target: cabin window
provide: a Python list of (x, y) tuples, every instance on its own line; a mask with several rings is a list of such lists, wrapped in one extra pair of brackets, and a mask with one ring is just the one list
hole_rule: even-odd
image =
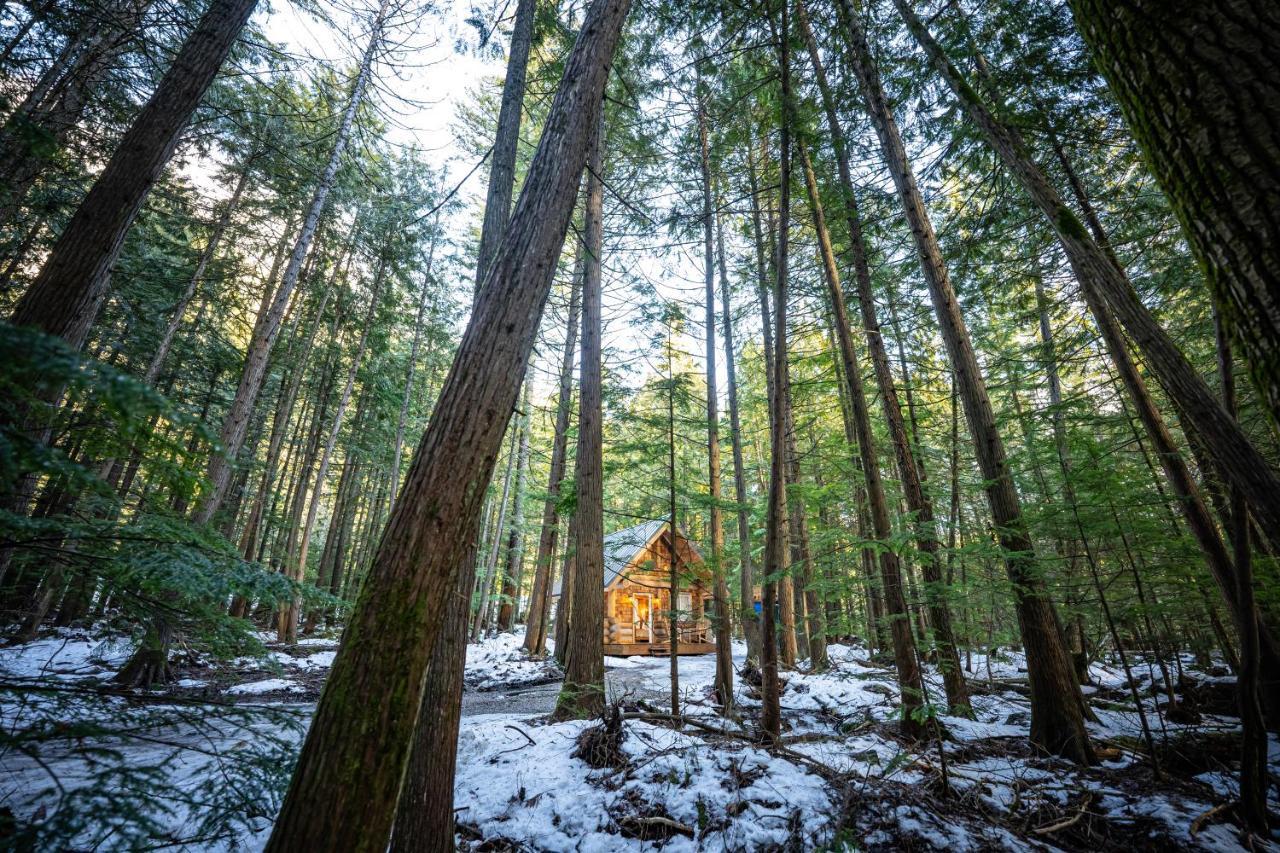
[(688, 592), (681, 592), (678, 596), (678, 610), (682, 613), (689, 613), (692, 609), (692, 603), (691, 594)]

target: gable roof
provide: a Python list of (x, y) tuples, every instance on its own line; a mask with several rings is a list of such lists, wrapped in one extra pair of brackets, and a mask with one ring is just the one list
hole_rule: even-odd
[(665, 519), (657, 519), (644, 522), (635, 526), (617, 531), (606, 536), (603, 543), (604, 569), (604, 588), (608, 587), (623, 572), (634, 557), (659, 533), (668, 525)]
[[(603, 543), (603, 588), (607, 588), (620, 577), (637, 555), (668, 526), (666, 519), (654, 519), (605, 535)], [(551, 594), (556, 597), (561, 594), (561, 576), (557, 576)], [(701, 559), (696, 547), (681, 534), (679, 534), (691, 551)]]

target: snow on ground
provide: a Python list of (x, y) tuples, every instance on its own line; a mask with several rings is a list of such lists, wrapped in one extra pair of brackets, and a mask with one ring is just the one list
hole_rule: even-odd
[(227, 693), (233, 695), (249, 695), (271, 693), (286, 691), (291, 692), (300, 692), (304, 689), (295, 682), (288, 679), (282, 679), (278, 678), (240, 684), (227, 689)]
[[(562, 673), (550, 659), (530, 659), (523, 650), (524, 635), (522, 631), (517, 633), (501, 633), (467, 645), (465, 683), (468, 688), (475, 690), (485, 690), (522, 684), (542, 682), (560, 678)], [(554, 642), (549, 640), (547, 645), (554, 649)]]
[[(833, 812), (833, 795), (821, 777), (748, 744), (713, 745), (701, 738), (637, 721), (626, 721), (623, 748), (628, 763), (617, 769), (594, 770), (572, 755), (576, 738), (589, 723), (577, 721), (546, 726), (503, 715), (466, 718), (460, 736), (455, 802), (459, 822), (470, 832), (538, 850), (561, 851), (764, 849), (784, 846), (789, 840), (827, 835)], [(640, 835), (652, 830), (655, 841), (624, 837), (623, 832)]]
[[(831, 669), (823, 673), (783, 672), (783, 747), (763, 750), (753, 738), (759, 691), (739, 676), (735, 683), (741, 722), (722, 720), (710, 701), (714, 655), (678, 658), (681, 712), (689, 722), (676, 731), (661, 716), (670, 706), (670, 661), (664, 657), (609, 658), (607, 664), (608, 695), (628, 708), (620, 766), (594, 770), (572, 755), (578, 735), (594, 721), (547, 723), (560, 673), (551, 662), (525, 658), (520, 635), (507, 633), (468, 647), (455, 802), (463, 847), (592, 851), (813, 849), (820, 848), (990, 850), (1112, 845), (1154, 849), (1241, 849), (1231, 825), (1211, 821), (1191, 832), (1198, 818), (1234, 794), (1236, 781), (1229, 763), (1238, 721), (1206, 712), (1193, 724), (1158, 723), (1154, 667), (1134, 664), (1134, 676), (1158, 741), (1193, 754), (1159, 786), (1134, 750), (1142, 746), (1140, 726), (1122, 670), (1095, 663), (1089, 697), (1098, 721), (1088, 724), (1104, 762), (1087, 770), (1030, 751), (1024, 656), (1009, 650), (971, 658), (974, 720), (945, 715), (945, 789), (938, 744), (910, 745), (897, 737), (897, 689), (892, 670), (855, 644), (830, 646)], [(129, 645), (74, 631), (60, 631), (25, 645), (0, 649), (0, 681), (67, 686), (65, 691), (0, 693), (0, 722), (10, 739), (0, 742), (0, 806), (23, 818), (42, 808), (50, 821), (71, 812), (94, 816), (75, 847), (137, 847), (144, 839), (222, 838), (187, 848), (260, 850), (316, 696), (336, 655), (336, 639), (311, 637), (286, 647), (264, 632), (264, 657), (185, 663), (171, 692), (179, 705), (154, 692), (144, 703), (92, 692), (129, 656)], [(131, 792), (162, 781), (174, 791), (168, 805), (145, 816), (142, 838), (127, 836), (110, 819), (135, 807)], [(944, 697), (940, 674), (926, 666), (926, 684), (932, 703)], [(1202, 682), (1230, 690), (1229, 680), (1196, 675)], [(1280, 772), (1280, 741), (1272, 740), (1272, 768)], [(741, 668), (746, 648), (733, 645), (734, 663)]]

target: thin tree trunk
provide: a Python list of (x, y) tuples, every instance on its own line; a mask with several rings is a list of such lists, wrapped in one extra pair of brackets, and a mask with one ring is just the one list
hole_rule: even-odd
[[(1251, 830), (1265, 835), (1268, 831), (1269, 819), (1267, 797), (1269, 786), (1267, 737), (1260, 701), (1259, 681), (1261, 676), (1259, 623), (1255, 608), (1248, 506), (1240, 489), (1232, 488), (1230, 496), (1230, 529), (1236, 573), (1237, 597), (1239, 602), (1237, 628), (1240, 645), (1240, 668), (1236, 678), (1242, 726), (1240, 777), (1240, 811), (1245, 823)], [(1237, 408), (1231, 343), (1221, 310), (1214, 312), (1219, 374), (1224, 405), (1229, 413), (1236, 416)]]
[(1095, 759), (1081, 715), (1082, 699), (1059, 628), (1053, 605), (1042, 577), (1036, 572), (1034, 546), (1030, 539), (983, 377), (933, 230), (858, 17), (851, 0), (840, 0), (855, 72), (914, 239), (968, 419), (991, 510), (1014, 594), (1032, 693), (1031, 742), (1038, 747), (1086, 765)]
[[(780, 35), (777, 39), (781, 85), (782, 119), (780, 123), (780, 196), (777, 250), (774, 256), (775, 273), (774, 314), (775, 335), (773, 360), (774, 390), (770, 404), (771, 444), (766, 530), (762, 633), (762, 729), (765, 736), (777, 744), (781, 736), (780, 693), (778, 670), (778, 651), (775, 644), (774, 615), (778, 577), (785, 577), (789, 550), (785, 474), (786, 457), (784, 395), (782, 391), (787, 361), (787, 286), (790, 203), (791, 94), (789, 4), (783, 3), (781, 11)], [(759, 247), (758, 208), (754, 208), (758, 243)], [(754, 198), (754, 167), (751, 171)]]
[[(778, 373), (776, 365), (776, 342), (773, 328), (776, 321), (769, 306), (770, 275), (769, 264), (766, 260), (766, 243), (762, 227), (756, 166), (751, 146), (747, 146), (748, 176), (751, 188), (753, 233), (756, 251), (758, 302), (761, 314), (767, 402), (770, 415), (771, 447), (773, 430), (780, 429), (785, 433), (785, 418), (775, 423), (773, 416), (778, 396)], [(778, 621), (781, 615), (782, 626), (774, 626), (773, 635), (782, 645), (781, 651), (774, 649), (775, 663), (793, 667), (797, 651), (794, 630), (788, 630), (789, 609), (786, 605), (790, 588), (789, 578), (779, 587), (778, 582), (789, 576), (790, 562), (789, 525), (784, 487), (783, 493), (782, 518), (786, 540), (784, 544), (780, 563), (782, 575), (774, 578), (773, 601), (779, 612), (775, 614), (762, 604), (762, 617)], [(773, 256), (773, 272), (776, 277), (776, 247)], [(768, 562), (768, 536), (766, 536), (766, 573)], [(762, 488), (767, 492), (770, 486), (762, 483)]]
[[(333, 454), (352, 395), (367, 343), (369, 331), (374, 325), (389, 261), (383, 256), (375, 273), (368, 306), (356, 347), (320, 459), (316, 476), (314, 493), (308, 509), (306, 519), (301, 529), (297, 559), (290, 568), (290, 576), (298, 583), (304, 582), (311, 538)], [(283, 618), (278, 628), (281, 642), (296, 643), (301, 600), (300, 596), (296, 596), (283, 612)]]
[(670, 372), (667, 400), (668, 429), (667, 460), (668, 488), (668, 551), (669, 565), (668, 588), (668, 651), (670, 704), (672, 716), (678, 721), (681, 715), (678, 656), (679, 652), (679, 587), (678, 554), (676, 544), (677, 518), (675, 404), (676, 378), (673, 340), (674, 334), (673, 318), (668, 317), (667, 340), (667, 361)]
[(893, 642), (894, 654), (902, 703), (902, 723), (904, 733), (913, 738), (922, 734), (920, 714), (923, 698), (923, 685), (903, 587), (902, 571), (897, 553), (889, 546), (893, 533), (859, 365), (854, 347), (839, 277), (811, 161), (806, 147), (801, 140), (796, 147), (803, 168), (831, 306), (841, 361), (841, 376), (847, 386), (875, 538), (881, 545), (879, 559), (884, 595)]
[(797, 3), (797, 22), (804, 36), (820, 93), (835, 153), (864, 334), (873, 366), (882, 407), (887, 422), (907, 505), (913, 516), (915, 534), (925, 578), (925, 591), (948, 702), (953, 713), (970, 714), (968, 690), (960, 671), (949, 609), (945, 599), (932, 502), (924, 487), (924, 477), (908, 436), (888, 356), (876, 313), (870, 270), (860, 212), (853, 186), (846, 139), (837, 112), (835, 100), (809, 24), (804, 2)]
[(313, 194), (305, 217), (279, 285), (249, 344), (239, 385), (221, 430), (219, 442), (222, 452), (211, 455), (206, 476), (210, 484), (193, 519), (198, 523), (208, 523), (220, 507), (242, 444), (249, 417), (262, 386), (270, 353), (278, 335), (285, 310), (293, 293), (336, 178), (373, 70), (373, 63), (381, 47), (384, 26), (391, 0), (382, 0), (365, 50), (325, 166)]
[[(497, 569), (497, 564), (501, 549), (507, 509), (516, 465), (516, 450), (518, 437), (515, 430), (509, 430), (511, 439), (508, 447), (506, 468), (501, 493), (493, 512), (492, 523), (488, 529), (488, 540), (490, 545), (480, 580), (479, 595), (472, 621), (470, 633), (471, 641), (476, 642), (480, 640), (484, 631), (490, 596)], [(483, 545), (487, 537), (482, 536), (480, 541)]]
[(731, 441), (734, 471), (734, 483), (739, 553), (739, 568), (740, 618), (747, 647), (747, 659), (758, 663), (760, 652), (760, 633), (759, 616), (754, 610), (755, 588), (752, 561), (752, 549), (741, 432), (741, 426), (730, 286), (727, 270), (726, 252), (721, 218), (717, 216), (717, 236), (724, 346), (728, 389)]
[(553, 568), (560, 523), (560, 491), (566, 465), (568, 429), (572, 406), (572, 376), (579, 321), (581, 269), (584, 261), (580, 243), (576, 251), (570, 291), (565, 343), (562, 356), (556, 414), (546, 498), (544, 502), (533, 586), (531, 592), (524, 648), (532, 656), (542, 656), (545, 652), (551, 596)]
[(498, 630), (506, 632), (511, 630), (518, 603), (520, 580), (520, 573), (523, 563), (524, 520), (530, 450), (531, 415), (528, 383), (526, 383), (522, 403), (522, 411), (519, 417), (516, 485), (509, 528), (506, 565), (503, 573), (500, 601), (496, 621)]
[(707, 107), (700, 96), (698, 115), (702, 185), (704, 253), (704, 318), (706, 346), (706, 360), (710, 550), (710, 560), (714, 589), (714, 637), (716, 645), (716, 665), (714, 688), (724, 716), (733, 714), (733, 669), (730, 640), (730, 604), (724, 564), (724, 540), (716, 368), (715, 251)]
[(393, 460), (393, 502), (398, 497), (402, 464), (404, 435), (407, 424), (429, 296), (432, 298), (434, 315), (435, 283), (433, 279), (434, 253), (439, 232), (438, 217), (433, 226), (432, 234), (414, 328), (414, 334), (410, 351), (399, 418), (398, 417)]

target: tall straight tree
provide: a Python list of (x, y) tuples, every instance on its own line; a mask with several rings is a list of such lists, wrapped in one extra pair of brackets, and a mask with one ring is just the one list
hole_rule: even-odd
[[(367, 348), (369, 332), (374, 326), (384, 283), (389, 273), (390, 260), (384, 254), (379, 260), (371, 287), (367, 312), (360, 329), (356, 346), (319, 461), (315, 482), (315, 490), (299, 532), (298, 554), (288, 570), (291, 577), (300, 584), (305, 578), (311, 536), (314, 529), (322, 493), (347, 410), (351, 400), (363, 358)], [(296, 643), (301, 600), (299, 596), (295, 596), (281, 612), (277, 628), (280, 642)]]
[(604, 86), (629, 5), (628, 0), (595, 0), (588, 10), (565, 69), (516, 208), (477, 298), (474, 311), (397, 503), (376, 550), (267, 847), (273, 851), (332, 849), (379, 852), (385, 850), (422, 698), (424, 676), (441, 629), (440, 596), (452, 594), (461, 562), (476, 534), (484, 494), (527, 365), (569, 221), (591, 138), (600, 120)]
[(222, 425), (219, 437), (220, 452), (211, 455), (206, 473), (208, 486), (194, 515), (195, 522), (208, 523), (221, 507), (266, 373), (270, 355), (279, 333), (284, 316), (301, 273), (355, 124), (357, 112), (364, 99), (373, 70), (373, 64), (382, 46), (385, 27), (392, 0), (380, 0), (380, 5), (372, 22), (370, 34), (329, 152), (328, 159), (315, 188), (280, 282), (264, 313), (259, 317), (249, 344), (236, 393)]
[(713, 202), (707, 109), (704, 95), (700, 90), (697, 110), (701, 174), (702, 180), (702, 210), (704, 245), (704, 260), (707, 409), (710, 551), (714, 590), (714, 630), (716, 646), (716, 666), (714, 686), (721, 705), (722, 714), (731, 715), (733, 700), (733, 670), (729, 632), (730, 602), (724, 571), (724, 541), (716, 367), (715, 246), (713, 224)]
[(739, 616), (746, 642), (748, 659), (759, 662), (760, 650), (759, 618), (754, 609), (754, 579), (751, 557), (751, 531), (748, 513), (745, 469), (743, 457), (741, 419), (740, 414), (730, 286), (728, 275), (722, 217), (717, 216), (717, 238), (725, 360), (728, 389), (731, 441), (734, 469), (734, 481), (739, 551), (740, 611)]
[(1051, 598), (1037, 561), (984, 379), (931, 222), (852, 0), (839, 0), (850, 49), (850, 61), (914, 239), (924, 277), (929, 288), (942, 336), (952, 363), (985, 486), (986, 494), (1013, 590), (1021, 637), (1025, 648), (1032, 695), (1031, 741), (1035, 746), (1083, 764), (1092, 764), (1095, 757), (1084, 725), (1081, 698)]
[(255, 7), (258, 0), (212, 0), (201, 19), (184, 42), (161, 82), (119, 143), (113, 155), (55, 243), (37, 277), (16, 305), (11, 320), (15, 325), (33, 327), (62, 338), (77, 349), (82, 346), (108, 288), (110, 272), (123, 246), (125, 235), (178, 144), (182, 133)]
[(880, 542), (879, 563), (902, 702), (902, 730), (911, 737), (922, 734), (920, 712), (923, 700), (922, 678), (903, 585), (902, 570), (898, 555), (889, 545), (893, 533), (864, 389), (838, 273), (810, 156), (804, 143), (801, 139), (796, 146), (803, 170), (828, 293), (841, 363), (841, 377), (846, 385), (875, 538)]
[(1280, 188), (1280, 18), (1280, 6), (1270, 0), (1221, 0), (1209, 4), (1185, 0), (1068, 0), (1078, 27), (1093, 53), (1153, 171), (1182, 223), (1184, 234), (1205, 271), (1214, 299), (1234, 339), (1238, 340), (1274, 425), (1280, 428), (1280, 218), (1276, 214)]
[(572, 380), (579, 322), (583, 254), (580, 242), (576, 251), (569, 296), (565, 341), (560, 368), (558, 393), (546, 498), (544, 502), (533, 584), (531, 590), (524, 648), (531, 656), (542, 656), (545, 652), (548, 627), (553, 569), (560, 524), (560, 492), (566, 465), (568, 429), (572, 405)]
[(945, 690), (952, 713), (971, 714), (967, 685), (960, 670), (949, 609), (941, 588), (943, 580), (932, 502), (924, 486), (923, 475), (911, 446), (888, 355), (876, 312), (867, 247), (863, 232), (862, 218), (853, 185), (847, 142), (837, 111), (835, 100), (803, 2), (796, 5), (796, 21), (806, 43), (835, 155), (845, 222), (863, 331), (872, 363), (882, 408), (889, 430), (905, 499), (913, 517), (917, 547), (920, 552), (931, 625), (940, 658)]
[(780, 188), (777, 250), (775, 255), (773, 384), (774, 390), (770, 404), (771, 437), (763, 589), (761, 674), (762, 678), (762, 707), (761, 726), (766, 737), (777, 743), (781, 736), (780, 690), (773, 610), (777, 599), (777, 586), (786, 566), (788, 543), (786, 485), (785, 395), (782, 391), (787, 361), (787, 285), (790, 202), (791, 92), (789, 2), (782, 2), (780, 33), (776, 33), (781, 89), (780, 158)]
[(604, 589), (602, 366), (601, 362), (603, 215), (603, 151), (605, 130), (602, 116), (587, 162), (584, 247), (578, 441), (575, 468), (576, 507), (573, 522), (576, 532), (573, 602), (567, 634), (565, 678), (556, 705), (554, 716), (561, 719), (598, 716), (605, 708), (603, 649)]

